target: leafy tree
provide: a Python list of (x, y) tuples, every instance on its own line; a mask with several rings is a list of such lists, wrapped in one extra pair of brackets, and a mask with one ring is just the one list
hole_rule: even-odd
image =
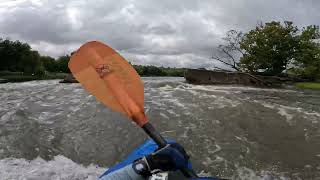
[(219, 46), (217, 55), (215, 55), (211, 58), (237, 71), (242, 71), (249, 72), (253, 74), (275, 75), (279, 75), (284, 72), (293, 72), (295, 76), (299, 76), (313, 80), (320, 77), (320, 35), (318, 26), (308, 26), (301, 29), (301, 30), (294, 26), (292, 22), (286, 21), (283, 23), (273, 21), (265, 24), (259, 23), (256, 28), (244, 34), (234, 30), (229, 31), (224, 39), (225, 44)]
[[(25, 64), (23, 71), (24, 72), (28, 74), (35, 74), (40, 75), (44, 73), (44, 68), (40, 60), (40, 56), (38, 52), (36, 51), (30, 51), (27, 55), (23, 57), (23, 64)], [(43, 72), (39, 72), (42, 71), (43, 71)]]
[(319, 79), (320, 79), (320, 37), (319, 26), (309, 26), (305, 28), (304, 28), (298, 38), (299, 42), (298, 44), (297, 51), (295, 54), (295, 61), (292, 63), (296, 66), (290, 69), (293, 70), (296, 74), (305, 78), (308, 78), (312, 80)]
[(0, 70), (10, 71), (17, 72), (23, 72), (27, 74), (35, 74), (40, 75), (44, 74), (44, 68), (42, 62), (41, 62), (39, 53), (36, 51), (32, 51), (30, 46), (26, 43), (23, 43), (19, 41), (12, 41), (8, 39), (4, 40), (0, 38)]
[(240, 44), (240, 48), (246, 52), (241, 56), (239, 65), (244, 71), (248, 71), (252, 73), (255, 73), (262, 70), (265, 74), (273, 75), (277, 75), (283, 72), (287, 67), (289, 63), (294, 57), (297, 50), (297, 46), (299, 42), (296, 37), (298, 32), (298, 28), (291, 22), (285, 21), (283, 25), (279, 22), (271, 21), (273, 22), (258, 25), (255, 29), (245, 34)]
[(45, 69), (46, 70), (50, 72), (58, 72), (58, 67), (57, 63), (55, 59), (49, 56), (41, 56), (41, 60), (43, 65)]
[(59, 72), (70, 73), (70, 71), (68, 67), (68, 63), (70, 59), (70, 56), (68, 55), (63, 55), (65, 56), (60, 56), (57, 60), (57, 64), (58, 70)]
[(25, 43), (21, 43), (20, 41), (11, 41), (7, 39), (6, 40), (0, 39), (0, 70), (19, 71), (23, 71), (23, 70), (27, 64), (26, 63), (26, 58), (32, 54), (31, 49), (29, 45)]
[(168, 68), (152, 66), (151, 66), (133, 65), (133, 66), (139, 75), (144, 76), (178, 76), (182, 77), (184, 74), (184, 69), (180, 68)]

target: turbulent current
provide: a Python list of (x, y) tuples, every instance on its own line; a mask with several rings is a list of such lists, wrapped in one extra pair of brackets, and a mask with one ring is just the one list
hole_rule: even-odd
[[(263, 89), (247, 87), (227, 86), (215, 86), (193, 85), (185, 83), (182, 78), (143, 78), (145, 85), (145, 110), (150, 120), (165, 137), (172, 137), (182, 144), (190, 155), (196, 171), (201, 174), (238, 179), (320, 179), (320, 92), (283, 89)], [(119, 161), (148, 137), (141, 130), (123, 116), (106, 108), (92, 96), (85, 92), (79, 84), (60, 84), (56, 81), (31, 81), (33, 82), (0, 84), (0, 179), (24, 179), (28, 180), (53, 179), (68, 179), (87, 180), (96, 179), (106, 168)]]

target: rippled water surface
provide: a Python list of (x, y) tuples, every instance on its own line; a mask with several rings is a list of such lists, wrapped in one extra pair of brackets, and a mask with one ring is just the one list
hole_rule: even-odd
[[(208, 173), (214, 176), (228, 177), (239, 179), (320, 179), (320, 91), (303, 91), (279, 89), (262, 89), (245, 87), (225, 86), (207, 86), (186, 84), (181, 78), (143, 78), (145, 85), (145, 107), (150, 120), (165, 137), (172, 137), (184, 145), (191, 157), (197, 172)], [(95, 179), (107, 167), (122, 159), (129, 152), (141, 143), (147, 138), (143, 132), (123, 116), (113, 112), (96, 101), (94, 97), (85, 92), (79, 84), (60, 84), (56, 81), (32, 81), (34, 82), (0, 84), (0, 176), (6, 179), (44, 179)]]

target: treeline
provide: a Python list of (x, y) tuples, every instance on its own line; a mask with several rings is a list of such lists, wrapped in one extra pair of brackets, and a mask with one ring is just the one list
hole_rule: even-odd
[[(71, 73), (68, 67), (68, 63), (70, 59), (70, 55), (65, 55), (60, 57), (56, 59), (52, 57), (48, 56), (44, 56), (40, 55), (38, 51), (32, 50), (29, 44), (18, 41), (13, 41), (6, 39), (0, 39), (0, 71), (21, 72), (25, 75), (31, 75), (44, 76), (48, 72)], [(133, 65), (136, 70), (140, 75), (145, 76), (183, 76), (185, 70), (181, 68), (170, 68), (151, 66)], [(7, 74), (12, 74), (11, 72)]]
[(67, 68), (67, 64), (69, 60), (69, 55), (62, 56), (56, 59), (48, 56), (41, 56), (38, 51), (32, 50), (29, 44), (18, 41), (13, 41), (6, 39), (0, 39), (0, 71), (21, 72), (28, 75), (32, 74), (41, 76), (45, 74), (45, 71), (54, 72), (63, 72), (68, 73), (69, 69)]
[[(226, 42), (218, 47), (218, 51), (212, 58), (233, 69), (244, 72), (248, 72), (252, 74), (259, 74), (275, 76), (292, 76), (299, 77), (311, 80), (320, 80), (320, 37), (319, 26), (313, 25), (301, 28), (296, 27), (292, 22), (286, 21), (282, 23), (273, 21), (266, 23), (260, 23), (253, 29), (248, 32), (244, 33), (240, 31), (233, 30), (229, 31), (224, 39)], [(220, 69), (224, 67), (216, 67)]]
[(183, 68), (175, 68), (163, 67), (149, 66), (137, 65), (133, 65), (133, 66), (138, 73), (139, 75), (144, 76), (172, 76), (183, 77), (185, 69)]

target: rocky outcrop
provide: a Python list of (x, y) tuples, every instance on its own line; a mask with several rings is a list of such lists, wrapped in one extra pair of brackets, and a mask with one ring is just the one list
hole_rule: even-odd
[(187, 69), (184, 76), (187, 82), (195, 84), (236, 84), (250, 86), (267, 86), (268, 84), (264, 81), (259, 78), (256, 77), (247, 73), (235, 72), (214, 71), (205, 70), (201, 69)]
[(62, 83), (78, 83), (78, 82), (74, 77), (72, 74), (68, 74), (62, 81), (59, 82)]

